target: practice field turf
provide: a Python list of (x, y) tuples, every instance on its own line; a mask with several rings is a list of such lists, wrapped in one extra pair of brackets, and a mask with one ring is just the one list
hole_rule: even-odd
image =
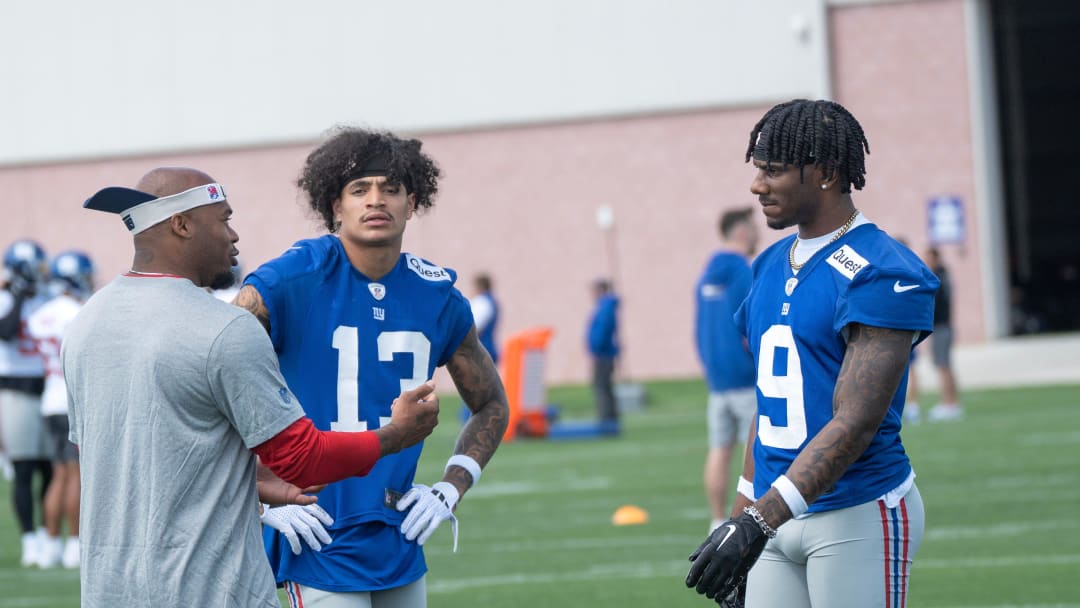
[[(666, 608), (714, 605), (683, 586), (687, 555), (704, 537), (709, 517), (700, 485), (705, 446), (703, 385), (699, 380), (648, 383), (646, 408), (625, 417), (623, 433), (619, 438), (585, 441), (518, 440), (504, 445), (459, 509), (460, 531), (459, 553), (453, 554), (448, 524), (429, 541), (429, 604), (434, 607), (662, 606)], [(927, 511), (927, 534), (913, 569), (909, 607), (1080, 608), (1080, 386), (964, 392), (967, 416), (962, 422), (908, 425), (903, 437), (914, 462)], [(9, 505), (10, 484), (0, 481), (0, 607), (66, 607), (78, 604), (78, 578), (76, 572), (26, 570), (18, 566), (18, 537)], [(443, 399), (443, 422), (427, 447), (417, 480), (430, 484), (439, 477), (457, 431), (457, 400)], [(550, 402), (561, 404), (563, 417), (582, 418), (591, 414), (590, 396), (584, 387), (551, 389)], [(627, 503), (647, 509), (651, 520), (645, 525), (614, 527), (609, 523), (616, 508)]]

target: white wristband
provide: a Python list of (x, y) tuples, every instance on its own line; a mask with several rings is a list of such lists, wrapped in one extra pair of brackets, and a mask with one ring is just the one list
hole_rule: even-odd
[(792, 513), (792, 517), (798, 517), (807, 511), (808, 507), (806, 501), (790, 479), (784, 475), (780, 475), (771, 485), (776, 488)]
[(737, 486), (737, 493), (752, 501), (757, 501), (754, 492), (754, 487), (753, 483), (740, 476)]
[(479, 481), (481, 474), (481, 467), (474, 459), (467, 455), (463, 454), (456, 454), (451, 456), (446, 465), (444, 472), (452, 466), (458, 466), (468, 471), (472, 478), (472, 485), (475, 486)]

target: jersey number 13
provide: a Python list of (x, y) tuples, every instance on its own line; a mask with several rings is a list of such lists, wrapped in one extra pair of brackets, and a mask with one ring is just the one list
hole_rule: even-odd
[[(331, 431), (360, 432), (369, 430), (367, 422), (359, 418), (359, 395), (358, 386), (359, 364), (359, 337), (358, 328), (349, 326), (337, 326), (332, 337), (332, 347), (338, 351), (337, 406), (337, 419), (331, 423)], [(419, 331), (387, 331), (378, 333), (377, 344), (379, 362), (391, 362), (397, 353), (413, 354), (412, 376), (400, 379), (400, 390), (404, 392), (415, 388), (426, 381), (431, 347), (429, 339)], [(389, 423), (389, 417), (379, 416), (379, 426)]]

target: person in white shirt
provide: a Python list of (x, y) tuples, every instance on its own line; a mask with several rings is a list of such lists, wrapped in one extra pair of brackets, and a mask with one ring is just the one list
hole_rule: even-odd
[[(46, 492), (44, 502), (44, 520), (46, 535), (38, 549), (37, 566), (46, 569), (62, 565), (68, 569), (78, 568), (80, 560), (79, 531), (80, 479), (78, 449), (69, 439), (68, 398), (60, 356), (60, 348), (67, 326), (74, 319), (93, 290), (93, 263), (85, 253), (78, 251), (67, 251), (56, 256), (51, 263), (49, 289), (55, 296), (33, 313), (27, 320), (27, 331), (43, 361), (45, 368), (45, 387), (41, 402), (41, 411), (46, 431), (46, 448), (53, 467), (53, 478)], [(65, 521), (68, 533), (66, 543), (59, 537)]]

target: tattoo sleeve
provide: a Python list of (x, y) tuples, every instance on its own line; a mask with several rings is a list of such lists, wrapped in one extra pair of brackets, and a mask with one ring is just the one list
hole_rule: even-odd
[(252, 313), (268, 332), (270, 331), (270, 317), (268, 309), (265, 305), (257, 289), (249, 284), (242, 287), (233, 300), (232, 304), (245, 309)]
[[(802, 450), (786, 473), (809, 505), (831, 488), (863, 453), (874, 437), (898, 388), (908, 361), (914, 332), (881, 328), (851, 323), (848, 327), (848, 343), (833, 394), (833, 418)], [(762, 515), (774, 528), (791, 518), (791, 513), (776, 489), (771, 490), (756, 503)]]
[[(471, 330), (448, 362), (447, 368), (464, 403), (470, 410), (472, 415), (460, 432), (453, 453), (469, 455), (482, 467), (486, 466), (500, 443), (508, 423), (509, 411), (506, 393), (496, 368), (489, 355), (479, 342), (475, 329)], [(461, 467), (454, 466), (447, 469), (444, 480), (456, 485), (463, 496), (472, 483), (469, 473)]]

